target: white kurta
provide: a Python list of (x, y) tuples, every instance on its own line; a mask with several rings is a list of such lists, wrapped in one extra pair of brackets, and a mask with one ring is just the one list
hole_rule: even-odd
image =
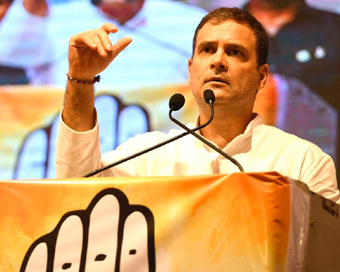
[[(222, 150), (238, 161), (243, 167), (246, 172), (261, 172), (276, 171), (285, 176), (305, 182), (309, 186), (310, 190), (334, 201), (340, 202), (336, 179), (334, 163), (332, 158), (315, 145), (307, 141), (273, 127), (264, 124), (261, 117), (257, 115), (249, 124), (244, 133), (238, 136)], [(188, 135), (180, 139), (158, 149), (102, 172), (100, 176), (167, 176), (204, 175), (239, 172), (237, 166), (191, 135)], [(61, 121), (59, 130), (57, 146), (57, 178), (81, 177), (93, 170), (121, 159), (182, 133), (180, 130), (172, 130), (168, 133), (152, 132), (141, 135), (137, 135), (126, 142), (113, 151), (101, 155), (99, 139), (99, 129), (98, 125), (91, 131), (79, 133), (70, 129)]]

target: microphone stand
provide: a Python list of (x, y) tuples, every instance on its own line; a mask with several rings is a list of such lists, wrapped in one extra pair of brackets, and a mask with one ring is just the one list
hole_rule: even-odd
[[(194, 132), (194, 131), (198, 130), (191, 130), (186, 126), (180, 122), (176, 119), (172, 117), (173, 108), (172, 106), (169, 112), (169, 117), (171, 120), (172, 121), (185, 130), (189, 133), (203, 142), (217, 152), (229, 160), (239, 168), (240, 172), (244, 172), (244, 171), (243, 167), (239, 164), (239, 162), (227, 154), (210, 142), (200, 135)], [(213, 102), (211, 99), (208, 101), (210, 106), (211, 111), (211, 115), (209, 121), (205, 124), (209, 124), (212, 120), (214, 115), (214, 111)]]
[[(114, 167), (120, 164), (144, 154), (176, 140), (185, 136), (195, 131), (199, 130), (207, 126), (212, 121), (213, 117), (213, 110), (210, 118), (206, 123), (195, 128), (189, 132), (187, 131), (172, 138), (141, 151), (122, 159), (98, 169), (92, 171), (88, 173), (84, 176), (82, 177), (90, 177), (95, 175), (110, 168)], [(187, 129), (188, 128), (184, 129), (187, 130)]]

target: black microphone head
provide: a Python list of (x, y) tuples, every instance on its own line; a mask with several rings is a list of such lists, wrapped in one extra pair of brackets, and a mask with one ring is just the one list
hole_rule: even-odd
[(178, 93), (172, 96), (169, 101), (169, 108), (173, 110), (173, 111), (177, 111), (182, 108), (185, 102), (185, 99), (183, 95)]
[(214, 92), (210, 89), (206, 89), (203, 94), (204, 98), (207, 104), (208, 103), (209, 105), (210, 101), (213, 103), (215, 102), (215, 97)]

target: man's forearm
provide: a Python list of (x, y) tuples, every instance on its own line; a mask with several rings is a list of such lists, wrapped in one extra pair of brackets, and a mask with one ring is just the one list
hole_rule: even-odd
[(93, 85), (86, 85), (81, 83), (73, 82), (68, 79), (66, 92), (65, 96), (64, 107), (62, 115), (63, 120), (67, 126), (76, 131), (81, 132), (90, 130), (94, 128), (95, 124), (94, 94), (94, 90)]

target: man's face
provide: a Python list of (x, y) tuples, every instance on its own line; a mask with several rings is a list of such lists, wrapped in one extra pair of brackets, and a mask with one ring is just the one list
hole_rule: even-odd
[(121, 24), (125, 23), (135, 16), (142, 7), (144, 2), (144, 0), (101, 0), (97, 6), (98, 6), (105, 15), (116, 20)]
[(256, 44), (255, 37), (252, 30), (246, 26), (237, 23), (233, 21), (226, 21), (220, 24), (216, 25), (209, 23), (204, 25), (197, 35), (196, 47), (192, 59), (189, 60), (189, 83), (200, 110), (207, 107), (203, 98), (203, 92), (207, 89), (211, 89), (215, 92), (216, 100), (215, 105), (227, 105), (242, 111), (243, 109), (252, 110), (255, 97), (257, 90), (263, 87), (265, 82), (268, 70), (268, 65), (263, 65), (258, 68), (257, 65)]

